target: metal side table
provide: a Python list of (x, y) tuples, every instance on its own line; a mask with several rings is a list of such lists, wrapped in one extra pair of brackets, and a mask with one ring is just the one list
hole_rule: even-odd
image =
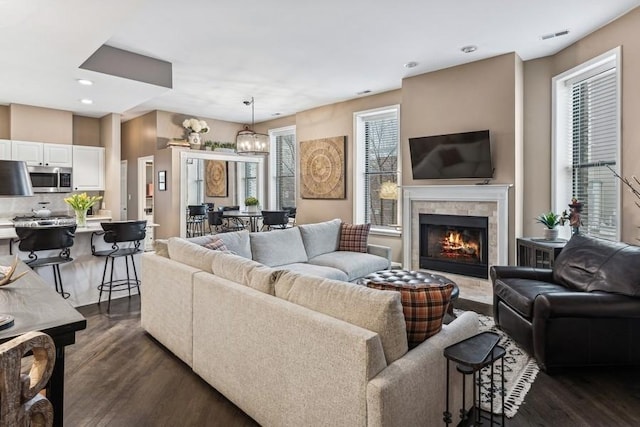
[[(494, 425), (493, 400), (493, 393), (491, 393), (491, 410), (488, 415), (480, 408), (481, 388), (482, 384), (478, 372), (486, 366), (491, 366), (491, 382), (493, 387), (494, 375), (494, 361), (501, 360), (501, 386), (500, 390), (504, 390), (504, 362), (503, 358), (506, 352), (504, 348), (498, 345), (500, 337), (496, 332), (482, 332), (444, 349), (447, 367), (446, 390), (446, 408), (443, 420), (447, 426), (452, 422), (452, 415), (449, 409), (449, 366), (451, 360), (457, 364), (457, 371), (462, 374), (462, 407), (460, 411), (461, 425), (481, 425), (483, 418), (490, 421), (490, 426)], [(473, 375), (473, 403), (472, 410), (468, 413), (465, 409), (466, 405), (465, 395), (467, 375)], [(496, 415), (495, 425), (505, 426), (504, 397), (502, 403), (502, 414), (499, 422)], [(473, 420), (468, 420), (470, 412)]]

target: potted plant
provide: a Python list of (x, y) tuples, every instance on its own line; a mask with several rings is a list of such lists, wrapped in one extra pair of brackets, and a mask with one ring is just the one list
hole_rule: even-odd
[(558, 236), (558, 231), (557, 226), (562, 224), (563, 220), (562, 216), (550, 211), (551, 212), (544, 213), (538, 216), (536, 219), (537, 222), (543, 224), (545, 227), (543, 231), (544, 233), (543, 237), (547, 240), (556, 240)]
[(256, 212), (258, 209), (259, 201), (257, 198), (253, 197), (247, 197), (245, 200), (245, 205), (247, 209), (247, 211), (252, 212)]
[(229, 142), (224, 142), (216, 141), (214, 142), (213, 143), (213, 149), (214, 151), (223, 152), (235, 152), (235, 143)]
[(209, 140), (208, 140), (204, 142), (204, 147), (205, 151), (212, 151), (214, 143), (213, 141)]
[(208, 133), (210, 129), (206, 121), (193, 118), (182, 121), (182, 125), (189, 132), (188, 138), (190, 145), (192, 149), (201, 149), (201, 143), (200, 134)]

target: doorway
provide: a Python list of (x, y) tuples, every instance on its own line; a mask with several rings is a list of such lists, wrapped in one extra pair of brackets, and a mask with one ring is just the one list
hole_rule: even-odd
[[(146, 220), (148, 225), (154, 222), (154, 156), (146, 156), (138, 158), (138, 198), (138, 208), (137, 219), (142, 220)], [(153, 227), (147, 227), (145, 243), (145, 250), (152, 250), (153, 234)]]

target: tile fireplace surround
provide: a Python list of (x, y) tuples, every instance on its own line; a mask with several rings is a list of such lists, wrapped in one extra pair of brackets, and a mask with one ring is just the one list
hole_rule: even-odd
[[(489, 265), (508, 265), (508, 193), (511, 185), (449, 185), (403, 186), (403, 223), (408, 230), (403, 235), (403, 267), (410, 270), (419, 270), (419, 214), (434, 214), (484, 216), (488, 218), (488, 257)], [(460, 289), (460, 298), (481, 302), (487, 304), (492, 304), (492, 288), (489, 280), (448, 273), (442, 273), (457, 283)]]

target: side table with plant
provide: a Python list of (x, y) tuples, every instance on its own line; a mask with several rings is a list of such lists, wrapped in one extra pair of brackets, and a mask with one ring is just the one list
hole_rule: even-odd
[(558, 225), (562, 224), (563, 220), (562, 216), (557, 214), (553, 212), (549, 212), (539, 215), (536, 219), (537, 222), (542, 224), (546, 227), (543, 230), (543, 237), (547, 240), (557, 240), (559, 230), (557, 228)]

